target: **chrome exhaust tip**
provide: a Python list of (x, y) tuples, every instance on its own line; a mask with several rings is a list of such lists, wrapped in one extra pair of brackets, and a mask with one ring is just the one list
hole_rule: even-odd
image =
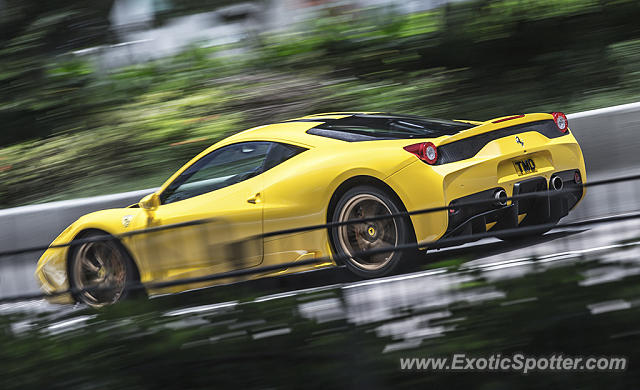
[(498, 206), (506, 206), (507, 202), (507, 196), (508, 198), (506, 191), (502, 189), (500, 189), (495, 191), (494, 196), (495, 204)]
[(550, 182), (551, 186), (554, 190), (558, 191), (562, 190), (563, 186), (563, 180), (558, 176), (554, 176), (551, 180)]

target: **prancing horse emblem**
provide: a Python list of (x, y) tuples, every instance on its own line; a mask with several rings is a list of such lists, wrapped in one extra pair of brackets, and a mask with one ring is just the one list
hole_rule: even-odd
[(516, 142), (522, 146), (523, 147), (524, 147), (524, 143), (517, 135), (515, 138)]
[(122, 218), (122, 225), (126, 228), (128, 227), (133, 219), (134, 216), (132, 215), (127, 215)]

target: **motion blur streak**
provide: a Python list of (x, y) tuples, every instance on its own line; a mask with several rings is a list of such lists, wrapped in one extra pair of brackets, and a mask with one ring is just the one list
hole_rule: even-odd
[[(313, 113), (341, 111), (390, 111), (444, 118), (481, 120), (531, 112), (567, 112), (571, 130), (582, 146), (590, 182), (638, 174), (640, 117), (640, 89), (640, 3), (634, 0), (423, 0), (264, 0), (240, 2), (229, 0), (95, 0), (89, 7), (81, 0), (0, 0), (0, 208), (0, 251), (43, 246), (80, 215), (101, 208), (121, 207), (137, 202), (145, 192), (20, 210), (7, 208), (155, 188), (189, 158), (224, 137), (244, 129)], [(504, 243), (491, 238), (427, 252), (412, 273), (371, 280), (356, 280), (338, 268), (265, 278), (130, 301), (98, 310), (75, 305), (52, 306), (41, 300), (0, 304), (0, 389), (297, 388), (435, 388), (538, 389), (542, 388), (629, 389), (640, 384), (639, 353), (640, 251), (639, 221), (628, 217), (640, 211), (640, 182), (626, 181), (591, 187), (564, 226), (539, 237)], [(400, 371), (399, 358), (452, 356), (458, 352), (474, 358), (501, 355), (625, 356), (630, 368), (624, 372), (465, 373)], [(32, 276), (37, 253), (27, 253), (1, 259), (0, 297), (37, 292)], [(601, 218), (603, 223), (588, 226), (570, 223)]]

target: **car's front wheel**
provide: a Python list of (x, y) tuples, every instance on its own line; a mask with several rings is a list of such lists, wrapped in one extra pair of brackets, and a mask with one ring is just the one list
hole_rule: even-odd
[(349, 270), (359, 276), (367, 278), (388, 275), (402, 265), (406, 265), (411, 259), (412, 251), (404, 250), (388, 250), (394, 247), (414, 242), (412, 226), (408, 217), (383, 217), (402, 212), (402, 208), (396, 199), (387, 192), (372, 186), (358, 186), (349, 190), (341, 196), (334, 209), (332, 217), (332, 222), (343, 222), (362, 219), (375, 218), (375, 220), (342, 225), (331, 229), (331, 242), (336, 255), (344, 259), (344, 263)]
[(137, 280), (137, 273), (132, 261), (119, 242), (100, 234), (92, 234), (81, 238), (85, 239), (95, 239), (95, 241), (87, 242), (74, 247), (68, 268), (70, 287), (74, 290), (73, 294), (77, 301), (91, 306), (98, 307), (115, 303), (123, 299), (129, 294), (128, 287)]

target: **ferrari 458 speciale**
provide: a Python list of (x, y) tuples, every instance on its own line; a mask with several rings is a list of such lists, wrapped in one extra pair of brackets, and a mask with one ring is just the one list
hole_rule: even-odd
[[(411, 259), (405, 250), (360, 254), (368, 250), (492, 232), (509, 229), (511, 238), (514, 228), (546, 224), (539, 234), (568, 214), (583, 196), (582, 182), (586, 179), (583, 155), (563, 113), (515, 115), (484, 121), (426, 119), (418, 116), (377, 113), (327, 113), (303, 117), (239, 132), (206, 149), (176, 172), (160, 189), (142, 199), (137, 205), (87, 214), (65, 229), (39, 260), (36, 275), (43, 289), (49, 293), (75, 289), (75, 293), (56, 300), (74, 300), (97, 306), (115, 302), (127, 296), (129, 283), (165, 281), (316, 258), (328, 259), (318, 264), (260, 274), (259, 277), (343, 264), (348, 270), (363, 278), (389, 275)], [(440, 211), (275, 235), (268, 233), (286, 229), (387, 215), (448, 205)], [(560, 190), (557, 195), (510, 201), (513, 195)], [(186, 285), (146, 293), (177, 291), (195, 287)], [(91, 241), (92, 237), (107, 235), (114, 239)], [(188, 225), (188, 221), (209, 220), (207, 224)], [(467, 208), (455, 206), (485, 200)], [(75, 240), (77, 245), (60, 246)]]

